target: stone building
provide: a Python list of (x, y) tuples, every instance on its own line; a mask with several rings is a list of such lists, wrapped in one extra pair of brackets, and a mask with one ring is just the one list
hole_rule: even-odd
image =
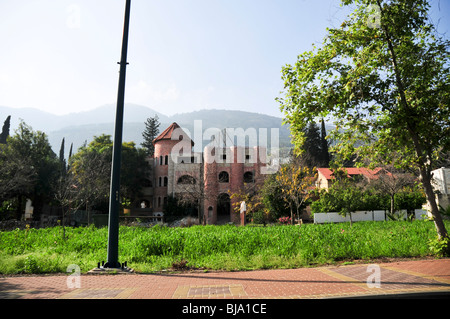
[(233, 200), (229, 195), (245, 189), (250, 189), (262, 179), (262, 169), (265, 165), (265, 159), (266, 149), (262, 147), (228, 146), (219, 145), (219, 143), (210, 143), (200, 152), (193, 152), (194, 142), (180, 127), (177, 123), (173, 123), (153, 141), (155, 148), (154, 156), (151, 160), (152, 164), (151, 188), (144, 190), (145, 197), (141, 201), (156, 215), (162, 214), (164, 206), (168, 200), (169, 196), (179, 197), (197, 203), (202, 210), (205, 222), (209, 224), (236, 222), (238, 217), (232, 212)]

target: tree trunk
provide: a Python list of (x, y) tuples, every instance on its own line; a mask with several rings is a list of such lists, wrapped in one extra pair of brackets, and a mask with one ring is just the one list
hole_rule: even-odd
[[(404, 108), (407, 114), (405, 121), (408, 132), (410, 133), (418, 161), (420, 173), (428, 204), (429, 204), (439, 239), (445, 238), (448, 236), (441, 216), (439, 212), (431, 183), (431, 157), (426, 153), (418, 135), (414, 123), (409, 121), (417, 114), (412, 111), (407, 101), (404, 86), (398, 66), (396, 54), (388, 30), (383, 26), (383, 30), (386, 36), (388, 47), (392, 58), (392, 62), (400, 98), (400, 103)], [(383, 11), (380, 0), (377, 0), (378, 6), (382, 13)]]
[(294, 225), (294, 221), (293, 210), (292, 205), (290, 205), (290, 211), (291, 221), (291, 225)]
[(391, 194), (391, 200), (390, 204), (391, 202), (390, 212), (393, 217), (395, 210), (394, 206), (395, 208), (395, 200), (394, 196), (396, 196)]
[(448, 237), (448, 235), (437, 205), (434, 192), (431, 183), (431, 176), (427, 172), (425, 168), (421, 167), (420, 172), (421, 177), (423, 186), (424, 187), (428, 205), (430, 206), (433, 218), (438, 235), (439, 239), (442, 239)]

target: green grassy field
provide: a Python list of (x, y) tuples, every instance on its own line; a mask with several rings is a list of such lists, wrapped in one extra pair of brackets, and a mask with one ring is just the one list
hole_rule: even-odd
[[(156, 226), (152, 228), (120, 226), (119, 253), (120, 262), (127, 261), (129, 266), (139, 272), (149, 272), (183, 266), (208, 270), (243, 270), (277, 268), (291, 268), (334, 263), (338, 261), (369, 260), (380, 258), (423, 257), (432, 255), (429, 242), (437, 237), (433, 222), (428, 221), (389, 221), (384, 222), (364, 222), (354, 223), (352, 227), (348, 223), (294, 226), (242, 227), (229, 225), (225, 226), (195, 226), (187, 228), (173, 228)], [(95, 227), (65, 228), (65, 240), (62, 227), (54, 227), (43, 229), (31, 229), (0, 232), (0, 273), (5, 274), (28, 273), (56, 273), (66, 272), (68, 265), (77, 264), (84, 273), (96, 267), (98, 261), (106, 261), (107, 245), (107, 228), (96, 229)], [(447, 220), (445, 226), (449, 229), (450, 224)]]

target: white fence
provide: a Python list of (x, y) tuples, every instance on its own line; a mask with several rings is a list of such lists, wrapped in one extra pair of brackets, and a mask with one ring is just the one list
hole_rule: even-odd
[[(386, 212), (383, 210), (377, 210), (373, 211), (358, 211), (350, 214), (353, 222), (362, 221), (382, 221), (386, 220)], [(327, 223), (346, 222), (350, 222), (350, 216), (343, 216), (338, 213), (334, 212), (330, 212), (326, 213), (314, 213), (314, 223)], [(422, 209), (415, 209), (415, 219), (419, 220), (423, 219), (423, 215), (428, 215), (427, 211)], [(406, 219), (406, 212), (405, 214), (404, 214)]]

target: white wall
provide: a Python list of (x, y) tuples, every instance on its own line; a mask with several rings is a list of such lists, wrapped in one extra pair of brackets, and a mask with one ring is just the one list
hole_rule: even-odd
[[(353, 222), (360, 221), (383, 221), (386, 219), (386, 215), (385, 211), (381, 210), (377, 210), (375, 211), (362, 211), (351, 213), (352, 219)], [(346, 222), (350, 222), (350, 216), (346, 216), (344, 217), (338, 213), (334, 212), (327, 213), (314, 213), (314, 223)], [(415, 209), (415, 216), (416, 220), (421, 220), (423, 215), (427, 215), (427, 211), (422, 209)]]

